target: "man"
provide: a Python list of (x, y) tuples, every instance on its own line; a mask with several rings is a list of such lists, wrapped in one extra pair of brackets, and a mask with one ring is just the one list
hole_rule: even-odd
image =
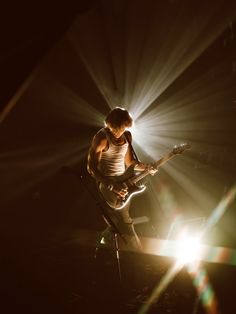
[[(116, 178), (122, 175), (129, 166), (133, 165), (135, 171), (143, 171), (152, 166), (139, 162), (135, 157), (131, 146), (132, 138), (132, 134), (126, 129), (132, 126), (132, 118), (127, 110), (116, 106), (107, 116), (105, 120), (105, 127), (101, 128), (95, 135), (92, 141), (88, 156), (88, 172), (95, 178), (98, 183), (98, 188), (103, 201), (102, 207), (105, 214), (104, 217), (109, 226), (107, 232), (114, 231), (114, 227), (124, 236), (129, 235), (127, 242), (131, 244), (134, 249), (142, 249), (141, 243), (134, 229), (132, 218), (130, 217), (129, 210), (130, 203), (129, 201), (121, 208), (117, 209), (115, 205), (115, 201), (125, 199), (128, 192), (127, 186), (122, 182), (117, 182)], [(112, 204), (112, 199), (114, 199), (114, 207)], [(153, 174), (157, 171), (153, 169)]]

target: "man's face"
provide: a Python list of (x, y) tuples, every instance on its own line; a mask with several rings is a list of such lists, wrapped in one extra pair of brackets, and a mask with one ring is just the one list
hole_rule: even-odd
[(122, 126), (119, 128), (114, 128), (110, 126), (108, 126), (111, 132), (115, 138), (120, 138), (125, 131), (126, 130), (126, 126)]

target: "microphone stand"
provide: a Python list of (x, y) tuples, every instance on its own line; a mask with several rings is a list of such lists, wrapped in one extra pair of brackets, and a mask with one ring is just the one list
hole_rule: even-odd
[[(74, 170), (69, 167), (63, 167), (63, 170), (65, 170), (75, 175), (80, 181), (84, 188), (92, 197), (98, 207), (101, 211), (105, 221), (111, 226), (114, 231), (112, 232), (113, 234), (113, 240), (114, 244), (116, 261), (118, 270), (120, 284), (122, 281), (121, 271), (120, 262), (119, 249), (117, 236), (119, 235), (126, 245), (127, 241), (124, 236), (119, 230), (107, 213), (103, 206), (101, 198), (99, 201), (98, 199), (94, 192), (89, 188), (87, 183), (82, 182), (85, 176), (78, 173)], [(95, 255), (94, 253), (95, 258), (96, 258), (99, 247), (97, 246), (95, 250)], [(86, 174), (86, 177), (90, 177), (90, 175)]]

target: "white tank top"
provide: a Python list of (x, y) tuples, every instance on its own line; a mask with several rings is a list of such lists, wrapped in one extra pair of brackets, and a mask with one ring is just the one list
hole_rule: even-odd
[(105, 128), (101, 130), (105, 133), (105, 134), (108, 141), (109, 147), (107, 151), (103, 152), (102, 153), (101, 159), (98, 166), (99, 170), (106, 176), (117, 176), (123, 174), (125, 171), (125, 155), (128, 149), (128, 145), (129, 145), (126, 138), (124, 134), (122, 136), (124, 137), (125, 143), (121, 145), (117, 145), (113, 144), (108, 133)]

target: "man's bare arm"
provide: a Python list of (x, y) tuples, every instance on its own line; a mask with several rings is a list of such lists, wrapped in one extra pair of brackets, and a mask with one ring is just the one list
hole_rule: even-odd
[(106, 185), (109, 185), (110, 183), (106, 176), (104, 176), (102, 172), (98, 169), (98, 165), (101, 158), (102, 152), (107, 146), (107, 141), (106, 137), (102, 134), (101, 133), (97, 133), (94, 137), (91, 144), (88, 155), (87, 169), (90, 174), (98, 181), (101, 182)]
[(106, 137), (104, 137), (102, 133), (97, 133), (94, 137), (91, 146), (89, 150), (87, 168), (89, 173), (98, 181), (102, 183), (107, 186), (111, 190), (117, 194), (123, 197), (127, 194), (126, 187), (121, 183), (114, 182), (112, 179), (105, 176), (103, 174), (98, 168), (98, 165), (101, 158), (102, 153), (107, 147), (108, 142), (107, 141)]

